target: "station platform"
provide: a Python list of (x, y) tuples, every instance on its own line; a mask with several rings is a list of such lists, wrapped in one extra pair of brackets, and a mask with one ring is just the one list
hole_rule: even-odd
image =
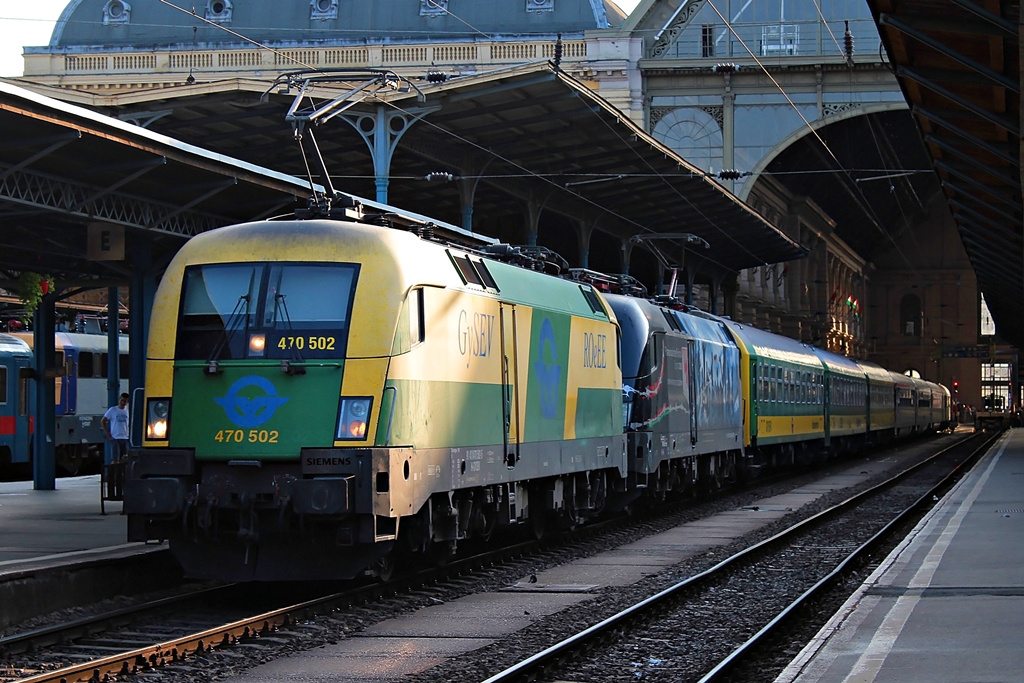
[(16, 565), (45, 563), (53, 556), (67, 560), (76, 554), (91, 553), (127, 544), (126, 518), (121, 515), (121, 502), (105, 501), (102, 506), (107, 514), (101, 514), (100, 475), (56, 479), (56, 490), (46, 491), (34, 491), (32, 481), (0, 482), (0, 574)]
[(173, 580), (181, 574), (166, 545), (127, 543), (127, 518), (121, 515), (121, 502), (103, 501), (106, 514), (101, 513), (100, 475), (57, 479), (55, 491), (35, 491), (31, 482), (0, 482), (0, 633), (9, 626), (37, 616), (79, 605), (84, 594), (102, 600), (144, 591), (152, 586), (151, 580)]
[(963, 478), (896, 548), (790, 664), (774, 683), (963, 683), (1005, 683), (1024, 680), (1024, 452), (1024, 428), (1007, 431), (985, 457)]

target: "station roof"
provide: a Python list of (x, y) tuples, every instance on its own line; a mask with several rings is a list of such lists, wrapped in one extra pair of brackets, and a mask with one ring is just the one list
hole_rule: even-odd
[(1020, 3), (1016, 0), (997, 0), (981, 3), (970, 0), (869, 0), (883, 43), (926, 146), (927, 150), (1000, 336), (1016, 346), (1024, 348), (1024, 240), (1020, 162), (1020, 89), (1021, 83), (1019, 37)]
[[(476, 182), (474, 205), (477, 233), (505, 238), (502, 225), (523, 224), (523, 206), (532, 201), (614, 240), (592, 244), (591, 266), (611, 253), (617, 264), (620, 239), (660, 233), (688, 233), (708, 243), (698, 256), (719, 269), (735, 270), (802, 257), (806, 251), (742, 202), (656, 140), (582, 84), (546, 63), (421, 86), (422, 98), (415, 91), (378, 94), (376, 101), (411, 115), (428, 108), (422, 119), (407, 128), (394, 154), (388, 204), (453, 225), (461, 222), (460, 182), (426, 182), (428, 173), (447, 172)], [(2, 268), (54, 257), (92, 274), (97, 266), (83, 261), (85, 225), (95, 220), (115, 220), (146, 231), (158, 245), (181, 235), (237, 221), (284, 213), (308, 195), (304, 161), (283, 117), (294, 96), (273, 91), (265, 96), (266, 83), (235, 81), (178, 88), (155, 99), (131, 93), (121, 99), (77, 94), (78, 101), (126, 119), (151, 119), (147, 130), (9, 86), (0, 87), (0, 120), (15, 140), (0, 148), (0, 165), (46, 179), (57, 197), (59, 185), (75, 188), (74, 196), (53, 206), (0, 192), (0, 209), (6, 213), (5, 247)], [(373, 195), (373, 168), (368, 146), (352, 126), (333, 120), (315, 131), (335, 187), (363, 197)], [(149, 208), (138, 217), (96, 216), (96, 205), (113, 205), (125, 195)], [(46, 224), (75, 238), (61, 249), (47, 248), (38, 228)], [(364, 102), (350, 110), (355, 117), (373, 114)], [(671, 241), (658, 246), (671, 252)]]
[[(166, 263), (187, 238), (204, 231), (232, 223), (287, 214), (306, 205), (310, 193), (309, 182), (206, 150), (82, 108), (48, 98), (0, 81), (0, 128), (6, 132), (0, 153), (0, 269), (10, 272), (37, 270), (71, 282), (84, 278), (123, 281), (129, 270), (123, 262), (87, 259), (89, 225), (118, 225), (127, 229), (126, 240), (144, 239), (156, 264)], [(409, 213), (398, 220), (410, 225), (430, 219)], [(462, 234), (460, 229), (437, 222), (439, 230)], [(386, 210), (380, 204), (365, 201), (371, 210)]]

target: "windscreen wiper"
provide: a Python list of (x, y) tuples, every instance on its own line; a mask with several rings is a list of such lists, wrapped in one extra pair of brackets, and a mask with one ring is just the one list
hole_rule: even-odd
[[(290, 345), (290, 349), (292, 357), (291, 360), (283, 359), (281, 365), (282, 370), (288, 374), (305, 374), (305, 368), (300, 365), (295, 365), (295, 363), (304, 363), (304, 359), (296, 345)], [(288, 330), (293, 332), (294, 329), (287, 306), (286, 295), (277, 292), (274, 297), (275, 301), (274, 323), (277, 323), (277, 313), (279, 309), (282, 311), (284, 321)]]
[(228, 323), (224, 328), (218, 342), (207, 361), (205, 372), (212, 375), (219, 373), (218, 362), (219, 358), (225, 346), (230, 344), (235, 334), (241, 327), (243, 320), (247, 331), (250, 307), (250, 298), (249, 294), (243, 294), (239, 298), (228, 319)]

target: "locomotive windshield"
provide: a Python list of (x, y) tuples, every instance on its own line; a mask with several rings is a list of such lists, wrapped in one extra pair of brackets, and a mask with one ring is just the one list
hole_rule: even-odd
[(352, 302), (358, 269), (352, 264), (304, 264), (283, 263), (261, 264), (246, 263), (193, 266), (186, 268), (179, 320), (176, 358), (186, 360), (224, 360), (256, 358), (302, 360), (308, 358), (344, 358)]

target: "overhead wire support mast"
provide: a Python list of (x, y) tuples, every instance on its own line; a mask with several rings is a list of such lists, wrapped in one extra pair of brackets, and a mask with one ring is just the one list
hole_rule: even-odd
[[(379, 94), (415, 90), (420, 101), (425, 99), (421, 91), (409, 80), (389, 70), (364, 69), (340, 70), (300, 70), (280, 74), (264, 94), (264, 98), (275, 89), (286, 94), (294, 89), (298, 91), (284, 118), (292, 127), (294, 139), (298, 142), (306, 167), (314, 202), (330, 213), (331, 204), (338, 196), (313, 132), (312, 128), (332, 119), (368, 98)], [(315, 104), (311, 98), (311, 91), (318, 84), (346, 83), (361, 80), (360, 84), (321, 104)], [(326, 197), (317, 197), (306, 149), (303, 145), (303, 139), (307, 134), (312, 145), (316, 162), (322, 177)], [(308, 97), (310, 101), (303, 106)]]

